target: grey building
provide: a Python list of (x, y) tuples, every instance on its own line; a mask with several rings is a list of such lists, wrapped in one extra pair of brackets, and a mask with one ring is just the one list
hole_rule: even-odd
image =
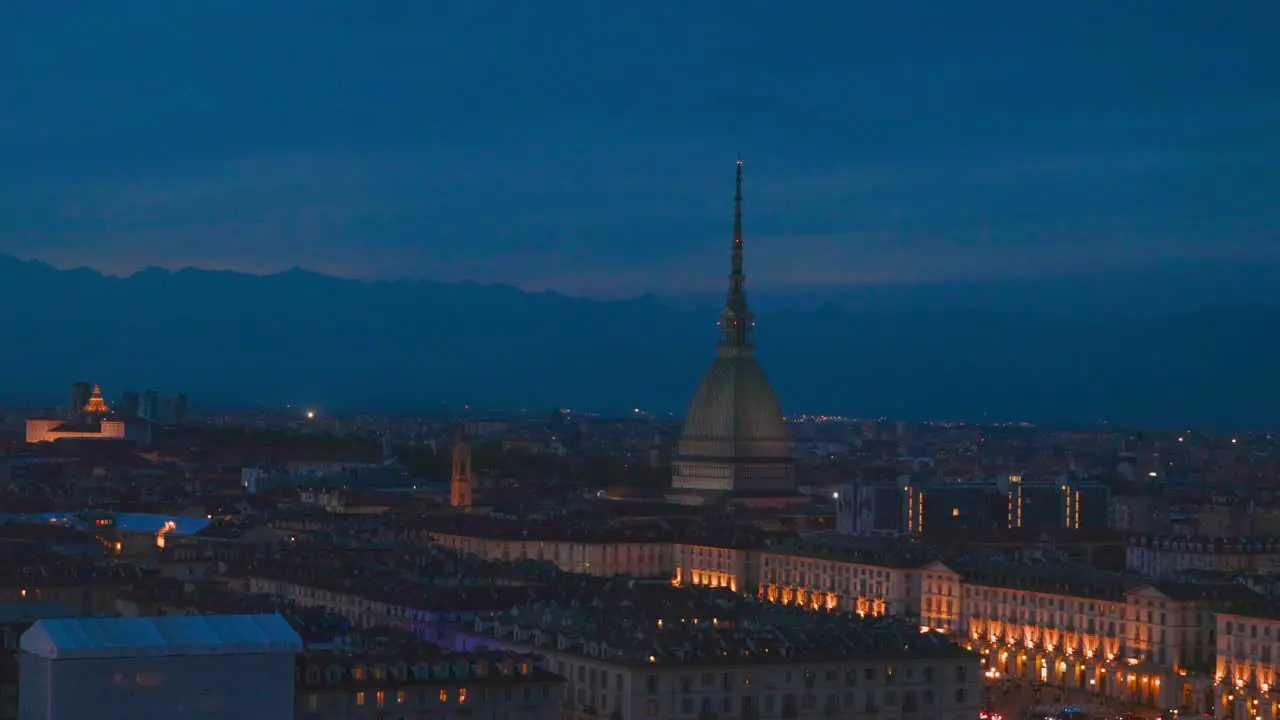
[(176, 716), (188, 720), (210, 720), (234, 717), (240, 720), (286, 720), (294, 715), (295, 657), (303, 648), (299, 637), (280, 615), (181, 616), (142, 618), (74, 618), (38, 620), (20, 639), (19, 720), (127, 720), (171, 720)]

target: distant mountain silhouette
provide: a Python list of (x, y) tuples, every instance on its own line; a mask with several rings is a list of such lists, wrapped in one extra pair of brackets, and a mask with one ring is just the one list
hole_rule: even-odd
[[(472, 283), (364, 282), (340, 279), (300, 270), (265, 276), (213, 271), (148, 269), (122, 279), (83, 269), (65, 271), (0, 255), (0, 303), (9, 310), (0, 362), (0, 399), (57, 404), (73, 379), (100, 382), (110, 398), (125, 389), (183, 390), (198, 408), (297, 403), (329, 410), (358, 409), (429, 412), (461, 407), (541, 410), (549, 407), (682, 413), (715, 349), (715, 312), (674, 308), (653, 297), (609, 303)], [(1094, 321), (968, 310), (856, 312), (829, 304), (816, 309), (763, 312), (757, 322), (758, 353), (788, 411), (924, 419), (945, 419), (1252, 427), (1280, 425), (1279, 306), (1257, 306), (1187, 312), (1159, 319)]]
[[(1230, 306), (1263, 304), (1280, 305), (1280, 262), (1227, 260), (1186, 262), (1166, 261), (1131, 272), (1107, 272), (1076, 276), (995, 279), (981, 282), (941, 282), (793, 289), (752, 283), (753, 302), (763, 308), (810, 308), (830, 301), (852, 310), (871, 312), (892, 311), (935, 311), (960, 307), (1004, 312), (1017, 307), (1021, 312), (1084, 319), (1111, 317), (1135, 318)], [(718, 292), (668, 298), (681, 307), (715, 307), (724, 297)]]

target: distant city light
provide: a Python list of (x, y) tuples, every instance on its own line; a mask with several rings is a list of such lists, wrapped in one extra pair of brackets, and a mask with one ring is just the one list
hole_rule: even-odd
[(834, 500), (835, 499), (839, 499), (839, 492), (833, 492), (832, 496)]
[(307, 419), (314, 419), (314, 418), (316, 414), (314, 410), (307, 410), (306, 415)]

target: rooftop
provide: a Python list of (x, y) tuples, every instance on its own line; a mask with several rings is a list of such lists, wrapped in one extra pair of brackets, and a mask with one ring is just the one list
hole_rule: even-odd
[(889, 658), (964, 657), (968, 653), (938, 633), (921, 633), (918, 626), (895, 618), (861, 618), (855, 615), (812, 612), (760, 603), (723, 589), (683, 588), (611, 580), (564, 588), (560, 596), (525, 605), (476, 621), (476, 632), (510, 642), (578, 653), (620, 663), (773, 663), (798, 660), (831, 661), (861, 657)]
[(563, 517), (539, 521), (476, 515), (447, 515), (422, 518), (417, 524), (418, 528), (434, 533), (509, 540), (555, 542), (560, 541), (622, 543), (672, 542), (679, 538), (680, 533), (670, 520), (639, 523), (601, 522), (601, 517)]
[(66, 618), (38, 620), (21, 638), (20, 645), (24, 652), (52, 660), (72, 659), (201, 655), (233, 655), (279, 653), (298, 653), (302, 648), (300, 637), (278, 613), (257, 615), (177, 616), (138, 618)]
[(330, 646), (310, 646), (297, 657), (298, 688), (353, 689), (401, 688), (424, 685), (446, 685), (523, 682), (563, 682), (563, 678), (540, 667), (536, 656), (520, 653), (497, 651), (456, 652), (400, 631), (380, 628), (373, 630), (349, 634)]
[(963, 565), (958, 570), (966, 583), (988, 587), (1028, 591), (1056, 595), (1080, 597), (1112, 602), (1125, 602), (1125, 592), (1142, 583), (1133, 578), (1118, 574), (1100, 571), (1088, 566), (1059, 563), (1036, 565), (1021, 563), (994, 561), (984, 561)]
[(767, 551), (774, 554), (820, 559), (872, 566), (898, 568), (920, 568), (939, 560), (938, 554), (930, 548), (916, 545), (905, 545), (899, 542), (886, 543), (875, 539), (836, 537), (812, 537), (799, 540)]

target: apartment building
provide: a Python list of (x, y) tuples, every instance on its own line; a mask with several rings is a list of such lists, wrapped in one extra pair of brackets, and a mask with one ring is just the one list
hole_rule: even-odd
[(463, 648), (508, 648), (543, 655), (550, 670), (567, 678), (562, 710), (566, 720), (733, 717), (748, 719), (788, 717), (804, 720), (862, 715), (891, 720), (968, 720), (976, 716), (981, 700), (979, 656), (957, 646), (942, 633), (926, 632), (900, 619), (811, 612), (759, 603), (728, 591), (655, 586), (615, 587), (615, 591), (539, 603), (476, 620), (474, 632), (457, 636)]
[(957, 575), (929, 555), (910, 551), (887, 552), (840, 543), (799, 542), (761, 554), (758, 596), (767, 602), (813, 609), (823, 609), (854, 613), (864, 616), (892, 615), (909, 618), (921, 618), (927, 592), (936, 591), (939, 597), (928, 597), (929, 612), (941, 620), (955, 616), (959, 607), (958, 594), (959, 584)]
[(1208, 709), (1214, 708), (1214, 663), (1217, 656), (1218, 610), (1257, 597), (1250, 589), (1238, 584), (1144, 583), (1133, 576), (1099, 572), (1085, 567), (1004, 562), (969, 562), (958, 570), (909, 551), (894, 553), (823, 540), (761, 552), (759, 597), (767, 602), (816, 610), (839, 610), (868, 616), (895, 615), (917, 619), (921, 629), (946, 633), (981, 655), (983, 670), (990, 677), (1013, 677), (1095, 693), (1109, 698), (1151, 706)]
[(395, 717), (429, 717), (441, 720), (472, 718), (520, 718), (524, 720), (559, 720), (563, 678), (539, 666), (536, 658), (499, 652), (477, 653), (455, 653), (425, 643), (379, 638), (383, 642), (355, 647), (342, 646), (308, 650), (297, 657), (295, 720), (376, 720)]
[(505, 518), (474, 516), (443, 516), (425, 520), (418, 536), (420, 542), (467, 553), (488, 560), (505, 561), (526, 560), (552, 563), (562, 571), (605, 577), (620, 575), (670, 578), (673, 570), (673, 545), (678, 535), (670, 528), (657, 524), (598, 524), (563, 522), (528, 522)]
[(1247, 538), (1137, 535), (1130, 538), (1126, 549), (1125, 564), (1128, 571), (1153, 579), (1173, 579), (1187, 573), (1275, 572), (1280, 569), (1280, 540), (1273, 537)]
[(1274, 602), (1239, 603), (1216, 615), (1216, 645), (1215, 686), (1212, 692), (1219, 716), (1236, 720), (1256, 718), (1260, 720), (1275, 720), (1280, 717), (1280, 691), (1275, 687), (1278, 680), (1277, 667), (1280, 663), (1280, 617)]

